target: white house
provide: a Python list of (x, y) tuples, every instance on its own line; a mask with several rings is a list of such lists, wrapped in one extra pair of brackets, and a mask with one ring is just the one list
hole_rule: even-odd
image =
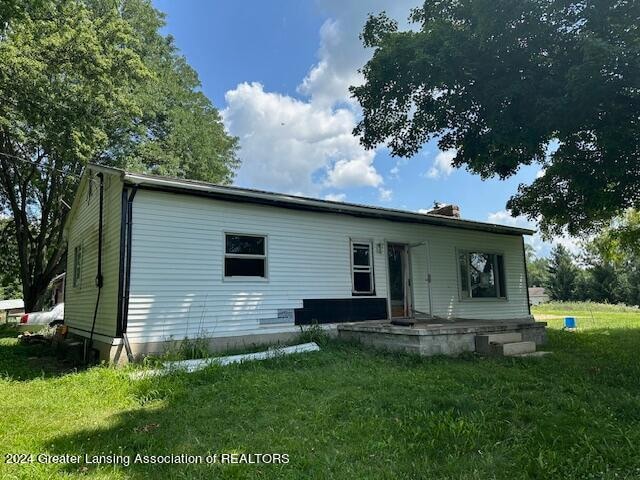
[(7, 300), (0, 300), (0, 319), (5, 322), (11, 319), (18, 319), (24, 312), (24, 303), (22, 299), (9, 299)]
[(530, 305), (537, 305), (549, 302), (550, 298), (543, 287), (537, 287), (529, 287), (528, 291), (529, 293)]
[(72, 333), (90, 339), (103, 358), (115, 359), (129, 343), (134, 354), (163, 351), (168, 342), (189, 338), (209, 337), (214, 347), (272, 341), (299, 333), (301, 325), (319, 323), (334, 327), (338, 323), (416, 316), (467, 319), (532, 321), (527, 294), (523, 238), (530, 230), (467, 220), (434, 213), (425, 214), (293, 196), (134, 173), (91, 165), (85, 170), (65, 228), (68, 251), (65, 321)]

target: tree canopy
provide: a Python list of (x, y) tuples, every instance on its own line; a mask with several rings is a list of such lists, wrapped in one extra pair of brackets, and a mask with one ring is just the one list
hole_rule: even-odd
[(456, 149), (455, 165), (485, 177), (497, 176), (503, 179), (515, 174), (522, 165), (540, 164), (545, 173), (528, 185), (523, 184), (507, 204), (514, 214), (540, 220), (543, 231), (557, 233), (566, 229), (573, 234), (595, 230), (630, 207), (640, 207), (640, 3), (633, 0), (582, 1), (568, 0), (429, 0), (410, 14), (416, 30), (399, 31), (397, 23), (383, 14), (369, 17), (361, 36), (365, 46), (374, 49), (373, 56), (363, 69), (365, 84), (350, 89), (363, 108), (363, 117), (354, 131), (368, 149), (385, 143), (393, 155), (408, 157), (416, 154), (427, 141), (437, 139), (441, 150)]
[(20, 280), (20, 275), (17, 262), (15, 260), (17, 257), (17, 247), (13, 230), (14, 225), (12, 221), (0, 218), (0, 300), (20, 298), (22, 290)]
[(153, 8), (149, 0), (11, 0), (0, 13), (0, 211), (11, 218), (18, 252), (17, 258), (26, 308), (32, 308), (54, 274), (60, 270), (63, 256), (62, 229), (79, 175), (88, 161), (140, 171), (225, 183), (230, 182), (237, 165), (237, 138), (227, 135), (218, 112), (200, 89), (199, 77), (177, 50), (171, 37), (162, 35), (163, 15)]

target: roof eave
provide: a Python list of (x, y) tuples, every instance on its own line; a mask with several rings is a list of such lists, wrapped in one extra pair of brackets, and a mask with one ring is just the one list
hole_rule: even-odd
[(536, 231), (528, 229), (453, 218), (439, 215), (414, 213), (388, 209), (321, 200), (275, 193), (221, 186), (210, 184), (185, 182), (180, 180), (125, 172), (123, 179), (125, 183), (143, 187), (179, 193), (187, 193), (218, 198), (223, 200), (240, 201), (262, 204), (267, 204), (290, 208), (345, 214), (356, 216), (426, 224), (455, 228), (513, 235), (532, 235)]

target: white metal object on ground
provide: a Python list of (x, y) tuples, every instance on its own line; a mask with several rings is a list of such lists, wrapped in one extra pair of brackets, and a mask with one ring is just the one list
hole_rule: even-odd
[(292, 354), (319, 351), (320, 347), (314, 342), (285, 347), (268, 349), (268, 350), (261, 352), (243, 354), (220, 357), (207, 358), (168, 362), (164, 363), (162, 368), (153, 370), (146, 370), (135, 372), (129, 376), (133, 379), (141, 379), (156, 376), (160, 376), (179, 371), (192, 372), (200, 370), (212, 365), (221, 365), (221, 366), (248, 361), (261, 360)]

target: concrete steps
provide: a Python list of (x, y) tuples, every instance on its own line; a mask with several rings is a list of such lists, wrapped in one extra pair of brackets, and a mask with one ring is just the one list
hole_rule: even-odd
[(532, 341), (523, 341), (521, 332), (509, 332), (505, 333), (480, 335), (475, 335), (475, 342), (476, 352), (483, 355), (500, 356), (521, 356), (530, 355), (536, 352), (536, 343)]

